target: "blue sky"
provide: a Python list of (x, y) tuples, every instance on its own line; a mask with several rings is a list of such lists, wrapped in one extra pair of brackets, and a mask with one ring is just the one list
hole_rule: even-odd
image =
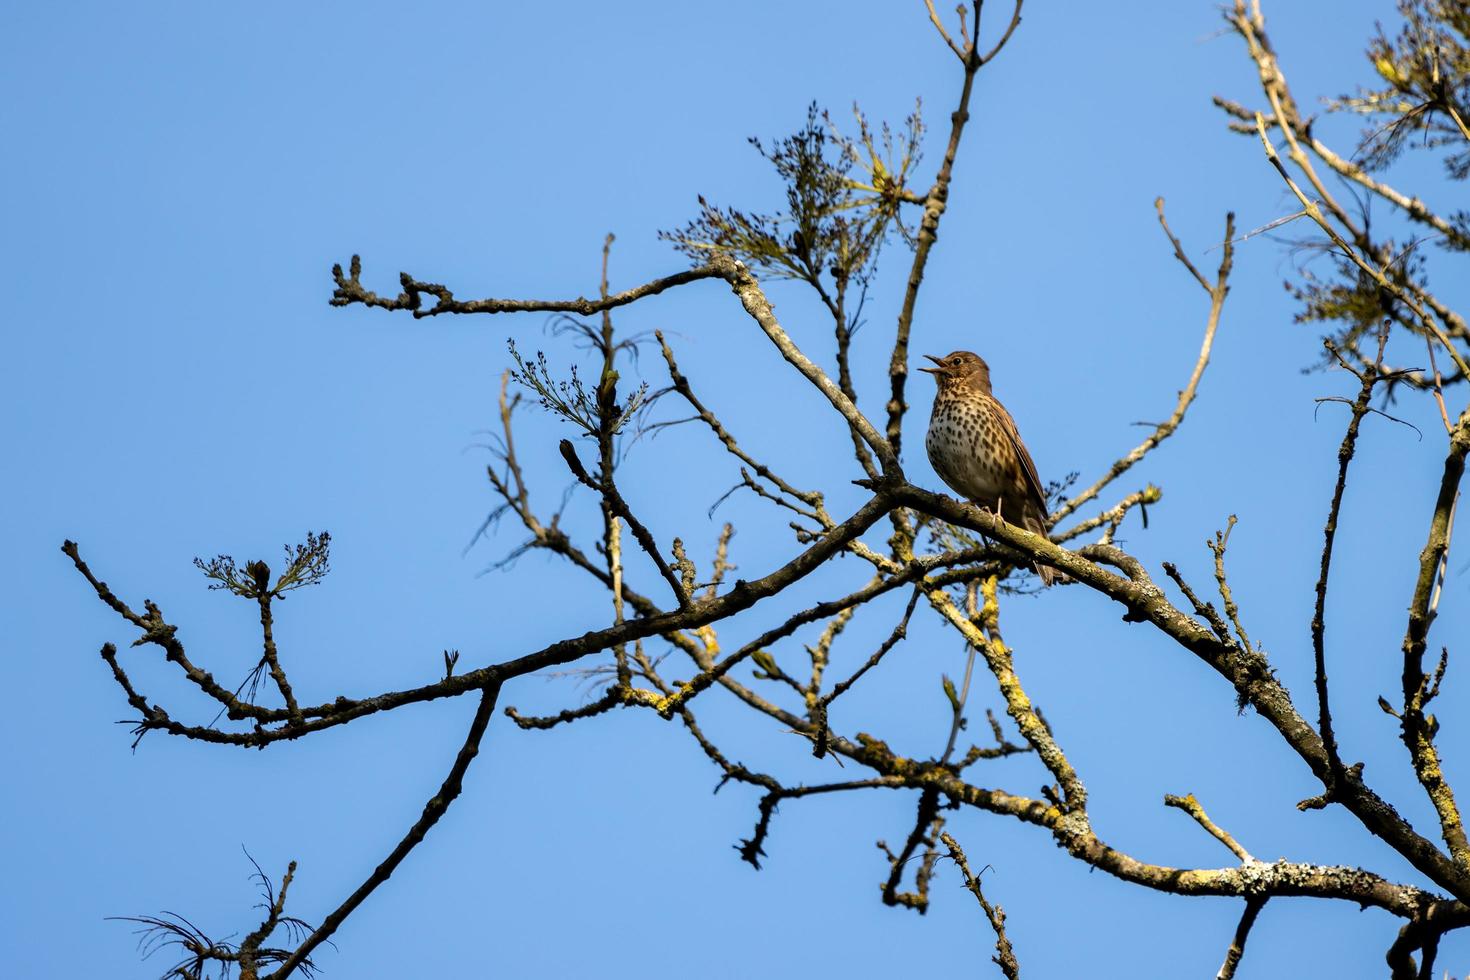
[[(299, 859), (292, 909), (316, 921), (381, 860), (441, 781), (471, 712), (469, 701), (410, 708), (258, 754), (151, 736), (130, 752), (125, 707), (96, 650), (133, 637), (89, 592), (57, 548), (68, 536), (121, 596), (159, 601), (197, 659), (223, 678), (243, 676), (256, 657), (252, 608), (203, 587), (193, 556), (273, 557), (312, 528), (333, 532), (334, 574), (281, 608), (277, 639), (304, 701), (372, 693), (431, 680), (448, 646), (480, 665), (607, 622), (606, 598), (557, 563), (530, 555), (507, 573), (480, 573), (519, 542), (512, 527), (461, 555), (491, 503), (478, 431), (491, 426), (508, 337), (564, 366), (580, 355), (549, 335), (545, 317), (427, 319), (328, 307), (330, 265), (360, 251), (369, 288), (393, 292), (400, 268), (472, 295), (563, 297), (594, 292), (603, 234), (615, 231), (614, 289), (684, 267), (655, 233), (691, 218), (696, 199), (774, 210), (780, 188), (744, 139), (793, 131), (810, 100), (899, 122), (920, 96), (933, 129), (921, 177), (932, 173), (959, 77), (918, 4), (613, 5), (561, 4), (184, 4), (6, 4), (3, 24), (0, 272), (7, 292), (2, 434), (11, 462), (0, 526), (11, 557), (0, 569), (13, 700), (5, 713), (8, 904), (0, 935), (14, 977), (155, 976), (112, 915), (178, 910), (215, 935), (254, 927), (247, 849), (272, 874)], [(952, 869), (941, 868), (927, 917), (881, 906), (879, 838), (901, 842), (913, 817), (908, 793), (789, 802), (779, 812), (759, 874), (730, 849), (755, 823), (755, 792), (726, 787), (686, 735), (647, 713), (624, 712), (548, 733), (524, 733), (497, 717), (457, 806), (319, 958), (329, 977), (645, 975), (652, 961), (707, 977), (890, 976), (957, 967), (985, 975), (992, 937)], [(1208, 304), (1155, 227), (1156, 194), (1196, 261), (1213, 268), (1225, 210), (1247, 231), (1294, 210), (1254, 143), (1226, 131), (1211, 94), (1258, 102), (1253, 68), (1209, 2), (1034, 6), (1006, 54), (985, 70), (914, 329), (916, 351), (980, 350), (1046, 476), (1080, 470), (1084, 485), (1168, 412), (1193, 363)], [(1154, 863), (1220, 867), (1232, 859), (1160, 797), (1190, 791), (1258, 857), (1364, 865), (1404, 881), (1415, 873), (1339, 810), (1300, 815), (1293, 804), (1316, 791), (1306, 771), (1204, 666), (1078, 588), (1004, 607), (1020, 673), (1089, 786), (1095, 827), (1112, 844)], [(1118, 486), (1162, 485), (1147, 532), (1130, 522), (1125, 543), (1153, 565), (1173, 559), (1201, 586), (1209, 580), (1205, 538), (1237, 513), (1230, 560), (1247, 626), (1309, 712), (1311, 588), (1344, 413), (1313, 399), (1355, 390), (1342, 374), (1302, 373), (1320, 348), (1281, 290), (1291, 257), (1266, 235), (1242, 244), (1212, 367), (1184, 430)], [(1433, 821), (1376, 695), (1396, 690), (1398, 639), (1444, 450), (1427, 400), (1398, 406), (1424, 433), (1370, 419), (1347, 503), (1327, 633), (1345, 753), (1402, 812)], [(1066, 859), (1038, 829), (964, 812), (949, 824), (1001, 904), (1028, 975), (1199, 976), (1218, 968), (1239, 904), (1144, 893)], [(718, 286), (701, 284), (620, 314), (621, 330), (665, 329), (699, 390), (743, 439), (804, 483), (831, 486), (835, 513), (859, 500), (845, 434)], [(663, 540), (681, 533), (701, 561), (729, 518), (742, 575), (762, 574), (792, 552), (784, 519), (740, 496), (705, 516), (738, 473), (687, 427), (636, 447), (622, 481)], [(1377, 975), (1397, 923), (1377, 911), (1280, 899), (1262, 913), (1240, 976)], [(873, 731), (914, 756), (938, 752), (948, 728), (938, 675), (963, 669), (959, 642), (927, 621), (832, 721)], [(1335, 94), (1364, 78), (1360, 50), (1387, 2), (1267, 4), (1272, 33), (1298, 95)], [(832, 778), (769, 725), (712, 695), (701, 716), (735, 758), (804, 779)], [(866, 409), (876, 413), (906, 256), (891, 249), (854, 351)], [(529, 410), (519, 433), (535, 498), (552, 509), (565, 486), (557, 421)], [(779, 316), (809, 353), (831, 359), (827, 325), (796, 286), (771, 286)], [(141, 689), (182, 717), (206, 712), (148, 650), (124, 651)], [(1439, 713), (1448, 774), (1465, 786), (1464, 686), (1452, 668)], [(546, 712), (586, 698), (572, 680), (522, 678), (500, 702)], [(858, 617), (838, 655), (857, 663), (898, 615), (890, 603)], [(1454, 562), (1435, 637), (1466, 636), (1464, 560)], [(940, 486), (917, 448), (931, 392), (914, 386), (905, 465), (920, 484)], [(995, 763), (976, 780), (1034, 794), (1042, 770), (1027, 757)], [(1394, 177), (1453, 208), (1434, 167), (1409, 160)], [(777, 622), (774, 608), (727, 627), (729, 644)], [(1470, 971), (1470, 941), (1450, 937), (1439, 964)], [(850, 584), (860, 571), (835, 567), (801, 595)], [(568, 526), (593, 528), (592, 500), (576, 497)], [(651, 355), (637, 368), (657, 388), (662, 365)]]

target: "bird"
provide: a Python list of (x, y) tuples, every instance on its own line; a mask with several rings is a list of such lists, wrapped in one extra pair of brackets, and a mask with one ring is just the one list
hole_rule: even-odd
[[(943, 357), (923, 355), (936, 366), (918, 369), (934, 376), (938, 386), (925, 442), (928, 458), (936, 472), (949, 488), (1000, 518), (1046, 538), (1048, 530), (1048, 510), (1041, 478), (1009, 411), (993, 396), (989, 365), (973, 352), (960, 350)], [(1038, 563), (1035, 567), (1045, 586), (1066, 578), (1059, 571)]]

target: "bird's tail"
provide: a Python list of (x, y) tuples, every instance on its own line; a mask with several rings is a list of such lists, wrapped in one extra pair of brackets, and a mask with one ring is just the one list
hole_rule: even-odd
[[(1033, 565), (1041, 579), (1044, 586), (1048, 587), (1058, 583), (1070, 582), (1070, 578), (1060, 571), (1049, 566), (1037, 562)], [(1044, 521), (1031, 513), (1027, 513), (1024, 520), (1024, 525), (1027, 530), (1044, 538), (1049, 534)]]

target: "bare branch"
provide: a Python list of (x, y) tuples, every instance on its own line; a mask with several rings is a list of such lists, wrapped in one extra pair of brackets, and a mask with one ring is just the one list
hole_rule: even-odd
[(966, 886), (975, 896), (995, 932), (997, 955), (992, 958), (1009, 980), (1018, 980), (1020, 974), (1019, 965), (1005, 929), (1006, 916), (1001, 906), (991, 904), (984, 896), (979, 877), (972, 873), (965, 854), (954, 838), (945, 831), (939, 837), (949, 850), (951, 858), (960, 869)]
[(964, 63), (967, 54), (953, 40), (945, 28), (934, 6), (933, 0), (924, 0), (930, 20), (951, 51)]
[[(937, 855), (935, 848), (944, 820), (938, 815), (939, 793), (935, 789), (927, 788), (919, 794), (914, 825), (898, 854), (893, 854), (882, 840), (877, 842), (878, 848), (883, 851), (889, 860), (890, 872), (882, 887), (882, 899), (885, 905), (909, 908), (925, 915), (929, 901), (928, 889)], [(915, 891), (903, 892), (898, 890), (907, 865), (922, 846), (923, 850), (915, 877)]]
[(1201, 348), (1189, 380), (1179, 394), (1174, 411), (1166, 421), (1159, 424), (1143, 442), (1113, 464), (1099, 480), (1061, 506), (1053, 516), (1052, 523), (1058, 522), (1098, 495), (1110, 484), (1176, 431), (1197, 394), (1199, 383), (1208, 364), (1225, 299), (1229, 291), (1228, 280), (1233, 264), (1234, 213), (1227, 213), (1223, 241), (1223, 254), (1214, 285), (1210, 285), (1185, 255), (1178, 240), (1169, 229), (1164, 217), (1162, 198), (1157, 198), (1155, 203), (1161, 226), (1174, 248), (1176, 256), (1210, 295), (1211, 303)]
[(462, 791), (464, 775), (475, 758), (494, 709), (500, 688), (499, 682), (494, 682), (484, 688), (466, 737), (448, 774), (438, 790), (425, 805), (423, 813), (392, 851), (348, 898), (323, 920), (321, 924), (266, 980), (285, 980), (323, 942), (328, 940), (345, 919), (378, 887), (388, 879), (407, 856), (424, 838)]
[(602, 480), (594, 480), (582, 464), (570, 440), (563, 439), (559, 443), (559, 452), (578, 481), (601, 495), (607, 503), (612, 514), (626, 521), (635, 538), (669, 584), (681, 609), (689, 608), (692, 597), (667, 562), (649, 531), (635, 516), (617, 488), (610, 471), (604, 474)]
[(694, 393), (687, 378), (679, 369), (672, 352), (661, 331), (656, 330), (655, 334), (668, 367), (671, 380), (675, 390), (685, 399), (730, 453), (784, 493), (822, 512), (822, 497), (820, 493), (799, 490), (741, 449), (734, 438), (714, 414), (707, 409)]
[(1182, 797), (1171, 795), (1165, 795), (1164, 800), (1165, 805), (1183, 810), (1196, 820), (1204, 829), (1223, 844), (1243, 862), (1248, 864), (1259, 863), (1225, 831), (1213, 822), (1192, 793)]
[(1418, 778), (1438, 813), (1442, 836), (1455, 859), (1462, 866), (1470, 865), (1470, 844), (1452, 788), (1445, 779), (1434, 739), (1439, 724), (1433, 715), (1425, 712), (1429, 681), (1422, 664), (1428, 632), (1434, 616), (1432, 605), (1437, 595), (1437, 583), (1449, 545), (1453, 516), (1470, 448), (1470, 407), (1460, 416), (1450, 436), (1450, 443), (1425, 545), (1420, 555), (1419, 570), (1409, 608), (1409, 617), (1403, 643), (1401, 734)]
[(1216, 980), (1232, 980), (1243, 956), (1247, 939), (1259, 913), (1266, 903), (1266, 898), (1251, 897), (1247, 899), (1242, 915), (1223, 963), (1217, 974)]
[[(1376, 383), (1383, 379), (1379, 371), (1389, 330), (1386, 324), (1380, 334), (1377, 363), (1359, 374), (1361, 382), (1359, 393), (1352, 404), (1350, 420), (1338, 453), (1338, 474), (1324, 530), (1324, 540), (1311, 629), (1314, 657), (1315, 684), (1319, 709), (1319, 728), (1334, 778), (1342, 768), (1332, 724), (1329, 697), (1324, 644), (1325, 626), (1325, 609), (1330, 568), (1340, 509), (1345, 491), (1349, 466), (1355, 454), (1358, 434), (1362, 419), (1369, 409), (1369, 401)], [(1328, 348), (1335, 353), (1335, 348), (1328, 339)]]
[[(708, 265), (687, 270), (596, 300), (579, 297), (572, 300), (522, 300), (489, 298), (469, 301), (457, 301), (450, 290), (442, 285), (418, 281), (405, 272), (400, 275), (403, 292), (393, 299), (385, 299), (364, 288), (360, 281), (361, 264), (359, 256), (353, 255), (348, 275), (344, 276), (340, 265), (334, 265), (332, 271), (336, 286), (330, 303), (334, 306), (347, 306), (355, 303), (387, 310), (409, 310), (418, 318), (446, 313), (463, 314), (479, 313), (562, 312), (589, 316), (629, 304), (677, 286), (710, 278), (723, 278), (725, 274)], [(435, 296), (436, 304), (428, 309), (422, 308), (422, 294)]]

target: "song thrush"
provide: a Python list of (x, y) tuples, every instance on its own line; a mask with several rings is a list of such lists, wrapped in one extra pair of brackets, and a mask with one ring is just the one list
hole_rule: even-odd
[[(976, 354), (958, 350), (942, 358), (924, 355), (937, 366), (918, 369), (935, 376), (938, 388), (926, 437), (927, 454), (936, 472), (951, 489), (999, 517), (1044, 537), (1047, 533), (1047, 506), (1040, 476), (1009, 412), (993, 395), (988, 364)], [(1046, 586), (1063, 577), (1060, 572), (1038, 563), (1036, 569)]]

